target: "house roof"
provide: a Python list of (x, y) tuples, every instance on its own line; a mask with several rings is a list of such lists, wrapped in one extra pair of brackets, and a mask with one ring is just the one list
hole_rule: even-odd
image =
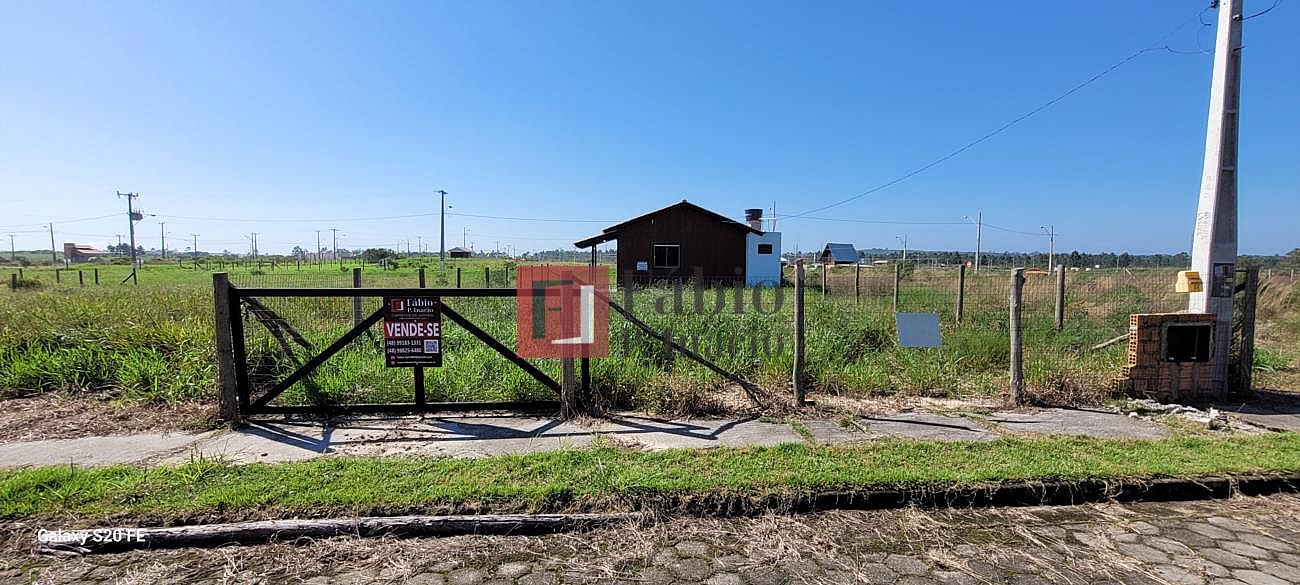
[(833, 262), (840, 263), (854, 263), (858, 262), (859, 258), (858, 252), (852, 244), (842, 243), (827, 243), (823, 250), (822, 255), (824, 256), (829, 253)]
[(583, 248), (617, 239), (619, 232), (622, 228), (631, 224), (646, 220), (656, 215), (675, 208), (685, 208), (710, 217), (718, 221), (721, 226), (740, 229), (757, 234), (764, 233), (745, 224), (694, 204), (686, 200), (682, 201), (635, 217), (603, 229), (601, 234), (575, 242), (576, 247)]
[(470, 249), (462, 247), (454, 247), (450, 249), (449, 248), (448, 252), (460, 252), (470, 253), (474, 252)]

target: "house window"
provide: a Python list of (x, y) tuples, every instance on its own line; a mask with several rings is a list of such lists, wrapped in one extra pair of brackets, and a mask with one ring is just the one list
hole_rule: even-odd
[(757, 253), (764, 255), (769, 255), (773, 253), (773, 244), (759, 244), (757, 249)]
[(680, 264), (679, 255), (680, 245), (665, 245), (655, 244), (653, 247), (653, 266), (656, 268), (677, 268)]

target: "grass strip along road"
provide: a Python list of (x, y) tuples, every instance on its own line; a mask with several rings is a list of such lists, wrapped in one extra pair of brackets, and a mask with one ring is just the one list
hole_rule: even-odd
[(658, 499), (718, 496), (767, 496), (844, 489), (974, 486), (1016, 481), (1190, 477), (1300, 472), (1300, 434), (1282, 433), (1247, 437), (1177, 437), (1155, 441), (1072, 438), (1004, 438), (987, 442), (884, 440), (849, 446), (788, 446), (645, 452), (603, 447), (480, 459), (432, 459), (407, 457), (329, 458), (282, 464), (229, 465), (218, 461), (197, 461), (174, 467), (139, 468), (123, 466), (93, 469), (58, 466), (0, 471), (0, 519), (54, 518), (80, 524), (110, 519), (147, 525), (269, 518), (459, 511), (614, 511), (654, 508)]

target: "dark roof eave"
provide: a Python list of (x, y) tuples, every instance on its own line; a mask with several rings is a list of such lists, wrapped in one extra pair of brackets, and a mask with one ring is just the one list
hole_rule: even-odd
[(575, 247), (580, 248), (586, 248), (617, 239), (618, 235), (618, 230), (613, 230), (581, 240), (574, 243)]

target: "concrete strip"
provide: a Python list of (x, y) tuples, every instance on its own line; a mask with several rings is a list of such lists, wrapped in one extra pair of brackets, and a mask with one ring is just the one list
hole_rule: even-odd
[(770, 446), (789, 443), (803, 443), (803, 438), (784, 423), (770, 423), (752, 419), (732, 420), (666, 420), (636, 416), (621, 416), (596, 424), (594, 429), (598, 432), (623, 441), (633, 442), (652, 450), (687, 448)]
[(889, 416), (861, 418), (857, 421), (865, 427), (868, 438), (892, 437), (931, 440), (964, 440), (984, 441), (996, 439), (997, 435), (968, 418), (919, 412), (909, 412)]
[(1169, 429), (1161, 424), (1112, 412), (1089, 410), (1045, 409), (1033, 412), (1018, 412), (996, 413), (987, 419), (1006, 431), (1021, 435), (1062, 435), (1104, 438), (1127, 438), (1149, 440), (1165, 438), (1170, 434)]
[(86, 467), (139, 463), (158, 457), (187, 452), (189, 447), (211, 436), (211, 433), (157, 433), (149, 434), (61, 439), (8, 443), (0, 443), (0, 467), (41, 466), (69, 464)]

